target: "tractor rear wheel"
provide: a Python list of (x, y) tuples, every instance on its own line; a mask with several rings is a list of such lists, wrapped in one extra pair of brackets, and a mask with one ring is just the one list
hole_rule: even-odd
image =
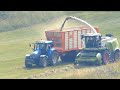
[(52, 53), (51, 62), (50, 63), (52, 66), (57, 65), (59, 56), (57, 51), (53, 51)]
[(103, 64), (105, 64), (105, 65), (109, 63), (109, 58), (110, 60), (109, 56), (110, 58), (109, 53), (106, 49), (105, 52), (104, 50), (102, 56)]
[(41, 59), (40, 57), (39, 66), (40, 66), (44, 68), (47, 67), (48, 63), (47, 61), (47, 57), (42, 57)]
[(114, 55), (114, 61), (119, 61), (120, 57), (120, 51), (116, 51)]

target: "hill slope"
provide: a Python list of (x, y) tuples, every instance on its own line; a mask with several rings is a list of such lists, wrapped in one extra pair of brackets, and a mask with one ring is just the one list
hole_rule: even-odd
[[(67, 12), (63, 11), (59, 12), (55, 12), (53, 11), (49, 12), (43, 11), (45, 12), (22, 12), (18, 11), (20, 12), (5, 12), (6, 16), (4, 16), (4, 19), (1, 15), (0, 20), (0, 46), (0, 78), (26, 78), (38, 75), (38, 77), (35, 78), (39, 78), (86, 78), (88, 77), (92, 78), (87, 71), (90, 67), (86, 66), (84, 67), (86, 68), (81, 67), (79, 70), (74, 69), (72, 63), (64, 63), (60, 62), (58, 66), (54, 67), (50, 67), (44, 68), (45, 69), (35, 67), (32, 69), (26, 69), (24, 66), (24, 62), (25, 54), (30, 53), (32, 52), (31, 48), (28, 47), (28, 44), (36, 41), (42, 38), (45, 39), (45, 35), (44, 30), (60, 28), (61, 25), (66, 16), (71, 16), (69, 15), (75, 16), (84, 20), (91, 24), (91, 25), (96, 26), (96, 25), (100, 27), (100, 30), (102, 34), (108, 33), (112, 33), (115, 37), (120, 38), (120, 30), (119, 32), (120, 26), (120, 12), (95, 12), (91, 11), (93, 12), (73, 11)], [(79, 26), (81, 24), (80, 23), (75, 21), (71, 21), (66, 24), (65, 27)], [(112, 65), (113, 69), (118, 70), (118, 72), (119, 72), (119, 67), (120, 63), (119, 62), (117, 63), (118, 67), (116, 67), (116, 64), (112, 64), (109, 65), (107, 66), (102, 66), (98, 68), (106, 67), (104, 68), (111, 67), (111, 65)], [(39, 75), (44, 74), (50, 72), (55, 72), (53, 71), (57, 69), (57, 74), (48, 75), (48, 76), (44, 75), (39, 77), (40, 76)], [(92, 67), (94, 69), (93, 71), (90, 69), (91, 74), (95, 72), (98, 70), (97, 67)], [(74, 75), (73, 73), (77, 71), (81, 73), (78, 74)], [(85, 73), (86, 70), (86, 75), (82, 77), (82, 73)], [(118, 75), (119, 76), (119, 74), (120, 73), (115, 73)], [(100, 71), (103, 72), (104, 72), (104, 70)], [(119, 42), (120, 44), (120, 41), (118, 38)], [(66, 77), (65, 75), (64, 73), (66, 73)], [(97, 79), (97, 75), (96, 73), (96, 77)], [(70, 74), (70, 75), (67, 74), (71, 73)], [(120, 77), (118, 77), (116, 78), (120, 78)]]
[(43, 11), (0, 11), (0, 32), (10, 31), (15, 30), (22, 27), (26, 27), (36, 24), (45, 22), (43, 23), (46, 23), (50, 20), (54, 18), (61, 17), (59, 16), (63, 15), (63, 12), (61, 11), (56, 11), (54, 12), (50, 11), (52, 12), (48, 11), (49, 12)]

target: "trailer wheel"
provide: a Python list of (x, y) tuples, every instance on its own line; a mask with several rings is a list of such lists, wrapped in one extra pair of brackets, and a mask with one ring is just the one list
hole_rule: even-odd
[(65, 62), (66, 60), (66, 56), (61, 55), (60, 57), (61, 61)]
[(74, 62), (76, 57), (76, 53), (77, 55), (76, 51), (72, 51), (67, 53), (63, 56), (62, 54), (60, 57), (62, 61), (67, 62)]
[(109, 56), (110, 57), (109, 53), (107, 50), (103, 51), (102, 57), (103, 63), (104, 65), (105, 63), (105, 65), (109, 63), (109, 58), (110, 60)]
[(61, 60), (64, 62), (74, 62), (75, 61), (75, 57), (64, 55), (66, 56), (60, 56)]
[(120, 51), (116, 51), (114, 55), (114, 61), (119, 61), (120, 57)]
[(32, 64), (28, 64), (28, 60), (25, 60), (25, 67), (28, 68), (32, 67)]
[(39, 66), (44, 68), (47, 67), (48, 62), (47, 61), (47, 57), (42, 57), (41, 59), (40, 57)]
[(50, 64), (54, 66), (55, 65), (57, 65), (59, 56), (57, 51), (53, 51), (51, 59), (51, 63)]
[(71, 51), (69, 55), (69, 59), (71, 62), (75, 62), (75, 58), (76, 58), (77, 53), (74, 49), (74, 51)]

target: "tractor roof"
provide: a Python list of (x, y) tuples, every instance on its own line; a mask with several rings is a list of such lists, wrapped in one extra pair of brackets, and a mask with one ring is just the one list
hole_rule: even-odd
[(98, 33), (88, 33), (83, 36), (100, 36), (102, 34)]

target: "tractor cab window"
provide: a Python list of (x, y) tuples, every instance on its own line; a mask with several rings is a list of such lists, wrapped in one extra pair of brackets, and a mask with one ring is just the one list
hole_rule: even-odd
[(46, 48), (47, 50), (53, 47), (54, 46), (53, 43), (48, 43), (46, 46)]
[(45, 43), (38, 43), (34, 44), (34, 50), (46, 49), (46, 47)]
[(46, 45), (46, 50), (50, 49), (51, 47), (51, 45), (49, 44)]

